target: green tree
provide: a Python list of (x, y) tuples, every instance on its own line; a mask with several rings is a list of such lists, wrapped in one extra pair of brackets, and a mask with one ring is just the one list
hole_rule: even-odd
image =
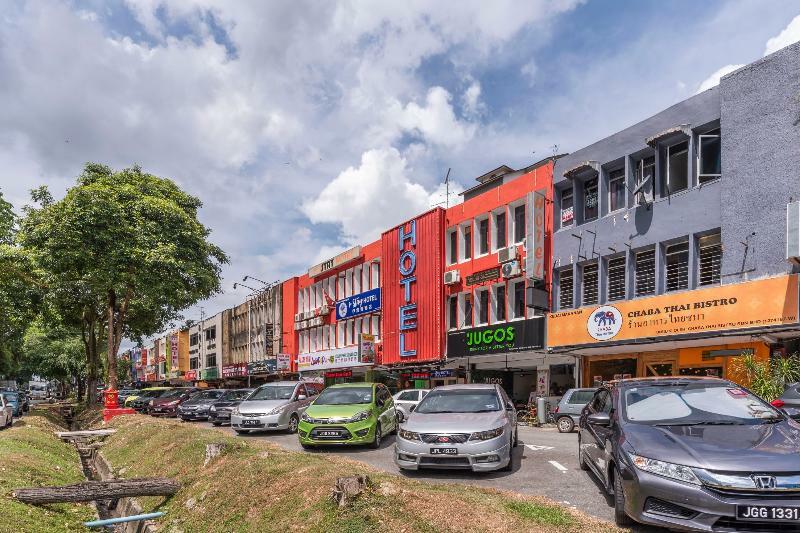
[(756, 394), (767, 401), (771, 401), (781, 396), (785, 389), (785, 385), (800, 381), (800, 355), (794, 354), (788, 357), (777, 357), (766, 360), (760, 360), (751, 352), (746, 352), (732, 361), (730, 372), (733, 378), (745, 384)]
[(23, 348), (24, 353), (23, 366), (27, 373), (59, 381), (68, 389), (71, 383), (75, 382), (78, 401), (82, 400), (87, 371), (86, 354), (80, 332), (73, 328), (63, 326), (61, 322), (40, 316), (36, 321), (32, 323), (25, 334)]
[(33, 198), (40, 206), (28, 209), (21, 227), (21, 241), (31, 252), (46, 281), (47, 292), (55, 303), (60, 315), (79, 321), (90, 367), (88, 377), (90, 391), (98, 375), (99, 342), (105, 336), (109, 386), (117, 387), (117, 355), (122, 338), (138, 338), (158, 332), (170, 321), (178, 318), (181, 310), (220, 291), (221, 265), (229, 260), (224, 252), (208, 240), (210, 232), (198, 219), (199, 200), (183, 191), (172, 181), (142, 172), (138, 166), (116, 172), (104, 165), (89, 162), (63, 200), (54, 203), (45, 189), (34, 191)]

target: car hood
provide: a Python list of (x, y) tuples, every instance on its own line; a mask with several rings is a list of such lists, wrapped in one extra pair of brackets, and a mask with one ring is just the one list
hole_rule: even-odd
[(276, 408), (288, 404), (289, 400), (284, 399), (282, 400), (258, 400), (244, 401), (239, 404), (239, 411), (242, 413), (267, 413)]
[(210, 405), (215, 403), (217, 401), (214, 399), (190, 399), (183, 402), (182, 401), (182, 405), (187, 406), (199, 406), (206, 405), (210, 406)]
[(177, 400), (177, 403), (184, 403), (179, 399), (181, 398), (174, 397), (170, 398), (157, 398), (153, 399), (153, 405), (160, 405), (164, 404), (171, 403)]
[(403, 426), (405, 430), (421, 433), (469, 433), (494, 429), (505, 425), (506, 417), (503, 410), (483, 413), (449, 413), (431, 414), (412, 412)]
[(636, 454), (673, 463), (719, 471), (800, 471), (800, 425), (790, 419), (781, 422), (753, 425), (719, 426), (685, 426), (657, 427), (635, 424), (626, 424), (624, 438)]
[(307, 415), (314, 418), (348, 418), (358, 413), (372, 408), (371, 404), (359, 404), (337, 405), (312, 405), (305, 411)]
[(216, 408), (227, 407), (234, 407), (241, 404), (243, 402), (240, 400), (232, 400), (230, 401), (218, 401), (213, 404)]

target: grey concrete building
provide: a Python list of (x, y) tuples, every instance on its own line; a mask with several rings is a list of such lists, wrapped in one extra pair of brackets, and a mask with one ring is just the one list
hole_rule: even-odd
[(584, 384), (631, 375), (725, 375), (736, 379), (736, 356), (749, 350), (763, 358), (785, 350), (789, 340), (798, 336), (797, 260), (786, 256), (798, 234), (786, 230), (800, 225), (787, 205), (800, 199), (800, 44), (794, 44), (723, 77), (720, 85), (676, 104), (647, 119), (557, 160), (554, 172), (554, 204), (552, 313), (548, 321), (548, 350), (572, 354), (581, 365)]

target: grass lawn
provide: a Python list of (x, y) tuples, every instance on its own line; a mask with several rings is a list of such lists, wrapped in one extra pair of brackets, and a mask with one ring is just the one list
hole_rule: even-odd
[(39, 532), (63, 532), (90, 531), (82, 526), (82, 522), (96, 518), (93, 507), (83, 504), (57, 504), (41, 506), (32, 506), (18, 502), (10, 496), (14, 489), (26, 487), (70, 484), (84, 481), (77, 452), (73, 446), (62, 442), (54, 436), (53, 431), (64, 431), (44, 415), (33, 413), (17, 421), (12, 428), (0, 431), (0, 533)]
[[(164, 531), (201, 532), (292, 531), (315, 532), (353, 532), (388, 531), (395, 532), (494, 531), (579, 532), (617, 531), (613, 526), (540, 498), (523, 496), (495, 490), (452, 484), (432, 484), (378, 471), (362, 463), (342, 457), (324, 456), (288, 451), (267, 442), (236, 439), (214, 431), (175, 421), (135, 415), (116, 418), (111, 424), (119, 431), (107, 440), (102, 452), (121, 477), (162, 476), (177, 478), (184, 486), (175, 496), (169, 498), (153, 497), (141, 499), (146, 511), (161, 510), (167, 513), (160, 521)], [(329, 501), (329, 494), (336, 477), (367, 473), (374, 485), (351, 506), (340, 510)], [(205, 446), (210, 443), (227, 444), (225, 452), (203, 468)]]

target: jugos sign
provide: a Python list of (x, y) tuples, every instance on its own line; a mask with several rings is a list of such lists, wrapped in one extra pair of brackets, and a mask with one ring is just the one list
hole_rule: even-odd
[(449, 333), (447, 337), (447, 351), (448, 357), (457, 357), (540, 349), (543, 347), (544, 335), (544, 318), (533, 318), (526, 320), (510, 322), (486, 327), (472, 328)]

